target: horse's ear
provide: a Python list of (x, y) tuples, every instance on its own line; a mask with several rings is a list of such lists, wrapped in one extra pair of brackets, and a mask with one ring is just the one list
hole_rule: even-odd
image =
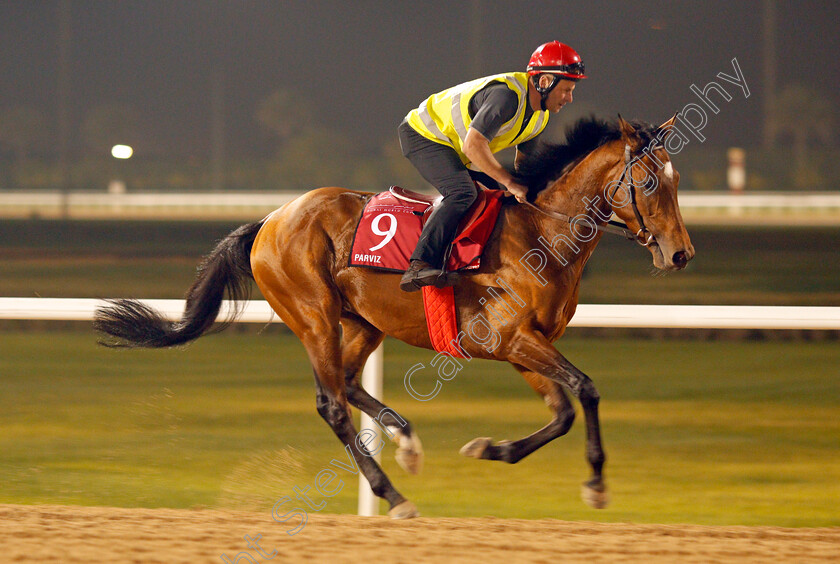
[(661, 140), (665, 141), (664, 140), (670, 133), (675, 123), (678, 114), (676, 112), (671, 118), (662, 124), (657, 128), (657, 132), (666, 132), (662, 136)]
[(618, 113), (618, 119), (619, 127), (623, 137), (627, 138), (631, 138), (636, 134), (635, 130), (631, 124), (622, 118), (623, 117)]

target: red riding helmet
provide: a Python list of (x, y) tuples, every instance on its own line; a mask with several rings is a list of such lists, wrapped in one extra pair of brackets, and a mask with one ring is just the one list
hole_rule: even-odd
[(547, 73), (557, 75), (570, 80), (577, 80), (586, 78), (583, 62), (577, 52), (569, 46), (557, 41), (553, 41), (539, 46), (534, 52), (531, 57), (526, 70), (532, 76)]
[[(578, 80), (586, 78), (583, 62), (575, 50), (568, 46), (557, 41), (553, 41), (539, 46), (532, 55), (526, 70), (536, 90), (541, 96), (541, 109), (545, 112), (547, 98), (555, 86), (563, 79), (577, 82)], [(543, 74), (552, 74), (552, 82), (544, 87), (540, 85), (539, 77)]]

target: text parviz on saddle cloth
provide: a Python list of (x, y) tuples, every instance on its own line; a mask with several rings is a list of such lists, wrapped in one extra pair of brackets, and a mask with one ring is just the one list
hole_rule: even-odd
[(454, 237), (459, 221), (476, 199), (475, 178), (504, 187), (520, 201), (525, 201), (527, 190), (495, 158), (494, 153), (509, 147), (517, 147), (516, 164), (534, 148), (547, 124), (550, 113), (555, 113), (572, 100), (576, 82), (586, 77), (582, 60), (574, 49), (556, 40), (539, 46), (532, 55), (525, 72), (510, 72), (472, 80), (430, 96), (408, 114), (398, 128), (401, 150), (424, 178), (442, 194), (443, 198), (425, 225), (409, 266), (401, 280), (400, 289), (411, 292), (429, 285), (441, 287), (453, 284), (453, 277), (447, 277), (444, 263), (447, 250)]

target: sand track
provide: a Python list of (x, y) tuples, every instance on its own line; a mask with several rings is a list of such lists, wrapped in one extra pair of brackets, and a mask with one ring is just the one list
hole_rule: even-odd
[[(711, 527), (688, 525), (648, 525), (485, 518), (426, 518), (397, 522), (384, 518), (367, 518), (345, 515), (310, 515), (307, 525), (292, 537), (284, 532), (296, 522), (276, 523), (268, 514), (209, 510), (135, 509), (97, 507), (0, 505), (0, 562), (123, 563), (220, 563), (224, 552), (230, 561), (246, 550), (256, 563), (267, 561), (243, 538), (245, 534), (256, 540), (267, 556), (277, 550), (272, 562), (389, 563), (416, 562), (516, 563), (593, 562), (639, 561), (654, 562), (835, 562), (840, 561), (840, 528), (803, 529), (767, 527)], [(251, 561), (243, 556), (237, 561), (241, 564)]]

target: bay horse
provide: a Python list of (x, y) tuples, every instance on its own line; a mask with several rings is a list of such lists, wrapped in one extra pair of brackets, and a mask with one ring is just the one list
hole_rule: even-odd
[[(547, 425), (521, 440), (494, 443), (488, 438), (476, 438), (460, 450), (465, 456), (514, 463), (570, 430), (576, 412), (567, 394), (581, 402), (586, 426), (586, 456), (593, 474), (582, 486), (582, 499), (595, 508), (605, 507), (608, 499), (603, 470), (605, 459), (598, 413), (599, 395), (592, 381), (553, 347), (575, 313), (583, 269), (601, 237), (613, 212), (650, 252), (656, 269), (682, 270), (695, 254), (676, 201), (679, 176), (662, 145), (677, 116), (658, 127), (619, 119), (614, 123), (586, 117), (569, 130), (565, 144), (549, 146), (519, 164), (519, 180), (530, 188), (526, 205), (506, 200), (476, 272), (462, 276), (453, 290), (461, 327), (488, 312), (486, 296), (514, 295), (520, 310), (513, 316), (494, 316), (494, 340), (492, 348), (480, 336), (458, 342), (466, 357), (508, 361), (546, 402), (554, 416)], [(95, 314), (95, 328), (117, 339), (102, 343), (109, 346), (168, 347), (190, 342), (212, 329), (225, 295), (240, 304), (247, 299), (252, 278), (272, 308), (303, 343), (315, 372), (317, 410), (352, 456), (376, 495), (388, 501), (392, 519), (418, 516), (416, 506), (401, 495), (359, 439), (350, 414), (350, 404), (380, 421), (384, 413), (392, 420), (384, 426), (397, 444), (397, 460), (408, 472), (419, 472), (423, 449), (411, 423), (362, 389), (359, 374), (367, 358), (388, 335), (420, 348), (432, 349), (420, 294), (399, 291), (399, 275), (347, 266), (355, 227), (371, 194), (329, 186), (308, 192), (259, 221), (240, 227), (224, 238), (199, 266), (196, 279), (187, 294), (181, 321), (171, 322), (137, 300), (114, 300)]]

